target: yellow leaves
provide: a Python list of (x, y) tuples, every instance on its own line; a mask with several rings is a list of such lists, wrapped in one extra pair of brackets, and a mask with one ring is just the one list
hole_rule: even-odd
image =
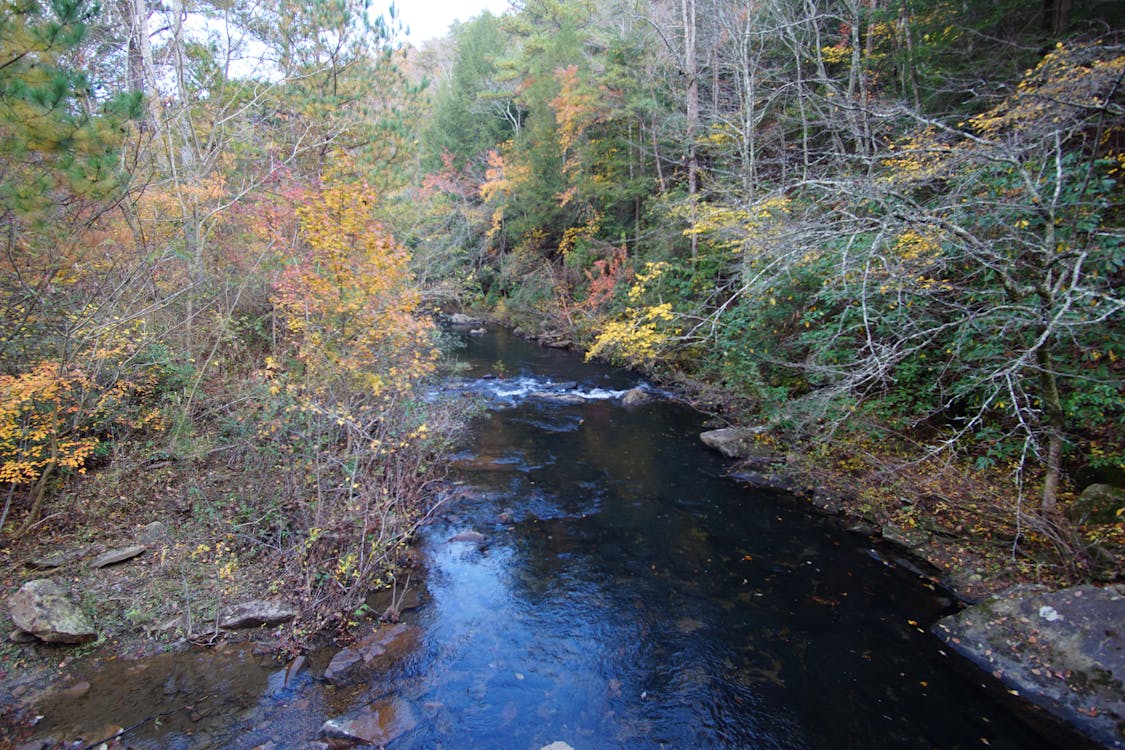
[(665, 319), (665, 312), (670, 316), (670, 311), (628, 308), (623, 319), (610, 321), (605, 325), (586, 355), (587, 360), (601, 357), (617, 363), (641, 364), (650, 362), (655, 359), (668, 340), (668, 336), (658, 330), (656, 321)]
[(635, 274), (635, 281), (628, 293), (629, 305), (622, 316), (605, 324), (586, 355), (586, 359), (604, 358), (616, 363), (629, 364), (643, 364), (652, 362), (667, 346), (676, 332), (672, 326), (667, 325), (675, 319), (671, 303), (663, 302), (652, 305), (644, 305), (640, 303), (650, 290), (649, 284), (659, 279), (669, 268), (666, 262), (647, 263), (644, 269)]
[[(438, 354), (430, 342), (433, 323), (417, 314), (421, 298), (410, 274), (408, 253), (371, 214), (377, 198), (367, 183), (351, 174), (349, 160), (341, 157), (339, 166), (325, 178), (323, 186), (298, 207), (299, 243), (290, 248), (293, 259), (275, 285), (274, 300), (307, 379), (307, 391), (314, 403), (327, 394), (337, 405), (353, 398), (368, 404), (407, 390), (434, 371)], [(334, 406), (333, 421), (345, 428), (351, 417)], [(277, 369), (276, 360), (267, 360), (267, 373)]]
[(899, 234), (895, 241), (894, 252), (904, 261), (912, 262), (919, 261), (924, 261), (936, 258), (941, 255), (941, 236), (933, 230), (926, 230), (922, 232), (913, 229), (909, 229)]
[(785, 217), (789, 211), (790, 200), (783, 196), (770, 196), (747, 206), (736, 206), (725, 204), (704, 203), (696, 204), (693, 211), (691, 206), (678, 207), (674, 212), (679, 218), (690, 220), (691, 224), (683, 232), (685, 236), (709, 236), (718, 248), (736, 252), (741, 251), (747, 237), (758, 235), (764, 227)]
[(850, 47), (842, 44), (840, 45), (821, 47), (821, 54), (825, 62), (831, 64), (836, 64), (846, 62), (850, 59), (852, 53)]
[(76, 426), (73, 420), (90, 384), (84, 373), (67, 371), (56, 363), (43, 361), (21, 375), (0, 375), (0, 482), (23, 483), (34, 481), (50, 466), (82, 470), (86, 461), (98, 445), (97, 438), (73, 435)]

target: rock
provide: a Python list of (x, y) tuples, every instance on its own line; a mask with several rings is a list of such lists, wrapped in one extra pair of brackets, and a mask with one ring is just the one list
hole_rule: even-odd
[(18, 628), (11, 631), (8, 637), (10, 642), (19, 644), (30, 643), (38, 640), (34, 634)]
[(472, 329), (469, 331), (469, 335), (474, 336), (483, 336), (487, 334), (487, 330), (484, 326)]
[(361, 668), (373, 668), (384, 662), (392, 661), (399, 658), (412, 648), (417, 640), (417, 630), (411, 626), (401, 623), (388, 627), (382, 627), (367, 638), (343, 649), (334, 656), (325, 671), (324, 678), (327, 682), (338, 685), (350, 681)]
[(561, 741), (557, 741), (543, 747), (539, 750), (574, 750), (574, 748), (567, 743)]
[(1041, 586), (1019, 586), (939, 621), (933, 628), (935, 635), (979, 667), (994, 675), (1012, 690), (1079, 729), (1083, 734), (1109, 748), (1125, 748), (1119, 729), (1125, 719), (1125, 586), (1099, 587), (1084, 585), (1052, 592)]
[(130, 559), (139, 555), (146, 551), (147, 547), (144, 545), (134, 545), (126, 547), (108, 551), (98, 556), (90, 563), (90, 567), (98, 569)]
[(760, 470), (766, 468), (771, 464), (782, 463), (784, 459), (765, 451), (757, 445), (756, 437), (765, 431), (760, 428), (721, 428), (700, 433), (700, 438), (704, 444), (731, 459), (753, 459), (753, 468)]
[(139, 542), (144, 545), (152, 545), (166, 538), (168, 534), (168, 530), (165, 524), (159, 521), (154, 521), (142, 528), (137, 537)]
[(925, 546), (929, 540), (929, 536), (926, 532), (916, 529), (904, 529), (892, 523), (886, 523), (881, 528), (881, 535), (883, 539), (906, 548), (914, 550)]
[(1066, 507), (1066, 515), (1074, 524), (1105, 524), (1114, 523), (1119, 520), (1125, 520), (1125, 489), (1105, 484), (1092, 484), (1085, 488), (1079, 497)]
[(58, 568), (70, 562), (77, 560), (87, 553), (89, 547), (83, 547), (75, 549), (56, 553), (43, 558), (38, 558), (30, 560), (25, 563), (27, 567), (34, 569), (46, 570)]
[(324, 680), (330, 683), (338, 685), (347, 681), (351, 676), (358, 665), (362, 664), (362, 658), (357, 650), (350, 648), (346, 648), (336, 653), (324, 671)]
[(806, 490), (786, 477), (773, 475), (773, 474), (747, 470), (730, 473), (731, 478), (746, 484), (753, 489), (778, 492), (783, 492), (800, 495), (807, 494)]
[(393, 620), (403, 613), (419, 609), (423, 603), (419, 589), (415, 587), (402, 588), (396, 587), (369, 592), (365, 599), (365, 603), (372, 612), (379, 613), (384, 620)]
[(465, 531), (454, 535), (447, 540), (451, 542), (483, 543), (486, 538), (484, 534), (476, 531)]
[(811, 504), (820, 511), (827, 515), (834, 516), (839, 515), (841, 511), (841, 507), (837, 499), (830, 495), (821, 493), (814, 493), (810, 500)]
[(453, 326), (462, 327), (477, 328), (483, 325), (484, 321), (480, 319), (461, 313), (453, 313), (450, 317), (450, 322)]
[(872, 537), (880, 535), (880, 530), (875, 526), (865, 521), (859, 521), (846, 528), (848, 532), (861, 536)]
[(569, 349), (573, 347), (573, 342), (565, 339), (549, 339), (541, 342), (544, 347), (555, 349)]
[(60, 695), (70, 699), (75, 700), (85, 696), (91, 690), (91, 684), (87, 681), (80, 681), (60, 691)]
[(288, 688), (295, 682), (297, 678), (305, 669), (306, 659), (305, 655), (298, 655), (288, 663), (285, 669), (282, 689)]
[(345, 747), (358, 744), (383, 746), (415, 728), (417, 723), (409, 704), (401, 700), (392, 698), (379, 701), (324, 723), (317, 737), (329, 740), (330, 746), (341, 746)]
[(272, 627), (292, 620), (299, 614), (298, 610), (285, 602), (262, 600), (253, 600), (236, 605), (224, 620), (220, 621), (220, 627), (229, 630), (251, 628), (263, 626)]
[(622, 404), (627, 407), (633, 407), (648, 403), (653, 400), (653, 395), (640, 388), (634, 388), (625, 392), (622, 397)]
[(50, 579), (36, 579), (26, 583), (8, 599), (9, 614), (16, 627), (34, 635), (41, 640), (52, 643), (78, 644), (94, 640), (97, 636), (94, 626), (62, 586)]

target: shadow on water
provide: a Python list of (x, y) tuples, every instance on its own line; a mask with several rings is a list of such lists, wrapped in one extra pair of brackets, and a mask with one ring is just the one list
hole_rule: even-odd
[[(313, 680), (315, 665), (287, 684), (281, 670), (236, 650), (196, 666), (175, 667), (209, 676), (179, 700), (226, 705), (221, 726), (176, 726), (159, 735), (150, 726), (134, 747), (306, 747), (324, 718), (390, 696), (411, 706), (417, 725), (391, 743), (391, 748), (537, 748), (561, 740), (576, 748), (1053, 748), (1011, 713), (993, 692), (956, 669), (924, 627), (951, 606), (948, 598), (873, 557), (865, 542), (812, 513), (796, 498), (747, 490), (725, 477), (726, 463), (698, 442), (702, 416), (668, 400), (626, 409), (618, 395), (638, 382), (631, 374), (584, 363), (576, 355), (532, 346), (501, 332), (466, 340), (467, 375), (449, 388), (479, 394), (489, 405), (455, 463), (465, 491), (422, 535), (428, 559), (425, 605), (414, 617), (422, 635), (417, 648), (391, 671), (348, 691), (337, 692)], [(138, 702), (159, 706), (164, 693)], [(153, 681), (166, 692), (169, 678)]]

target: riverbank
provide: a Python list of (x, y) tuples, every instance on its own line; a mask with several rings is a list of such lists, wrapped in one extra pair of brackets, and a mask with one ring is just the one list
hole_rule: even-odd
[[(858, 502), (862, 495), (846, 482), (846, 473), (835, 484), (828, 479), (839, 476), (836, 471), (819, 476), (814, 471), (818, 466), (818, 461), (805, 457), (794, 449), (783, 450), (765, 433), (761, 433), (764, 437), (760, 440), (762, 452), (777, 460), (764, 461), (759, 457), (748, 463), (743, 463), (741, 472), (735, 469), (735, 474), (760, 483), (765, 480), (790, 483), (799, 494), (785, 503), (806, 504), (812, 513), (835, 512), (842, 523), (860, 533), (891, 538), (887, 531), (870, 521), (865, 528), (855, 517), (847, 516), (845, 510), (851, 502)], [(41, 680), (63, 689), (69, 689), (84, 669), (84, 659), (114, 659), (154, 653), (154, 651), (184, 649), (192, 640), (177, 639), (124, 626), (120, 631), (109, 635), (93, 646), (70, 647), (64, 651), (63, 647), (41, 646), (26, 647), (21, 664), (15, 664), (9, 675), (16, 675), (15, 689), (24, 686), (18, 698), (25, 698), (38, 688), (29, 681), (18, 682), (24, 675), (17, 670), (41, 669)], [(52, 575), (63, 580), (78, 580), (80, 571), (89, 570), (90, 576), (83, 582), (72, 585), (72, 590), (86, 593), (87, 589), (98, 584), (116, 581), (117, 585), (109, 585), (100, 589), (100, 593), (111, 603), (118, 601), (130, 591), (122, 580), (131, 576), (144, 580), (163, 579), (166, 585), (175, 583), (176, 576), (170, 574), (181, 569), (172, 567), (159, 567), (160, 562), (166, 565), (187, 565), (191, 557), (190, 552), (199, 549), (188, 522), (171, 529), (159, 546), (160, 554), (152, 555), (154, 547), (133, 558), (101, 569), (90, 569), (89, 562), (96, 557), (96, 550), (91, 550), (74, 566), (62, 568)], [(282, 655), (276, 664), (283, 666), (295, 643), (288, 639), (293, 632), (284, 626), (279, 630), (257, 630), (251, 635), (246, 631), (228, 631), (221, 628), (207, 630), (208, 636), (203, 642), (210, 641), (210, 633), (220, 631), (221, 641), (254, 640), (263, 651)], [(944, 581), (941, 571), (927, 569), (909, 555), (897, 552), (891, 541), (881, 541), (870, 548), (881, 556), (881, 562), (907, 575), (924, 577), (935, 588)], [(234, 475), (224, 473), (221, 463), (211, 465), (202, 463), (179, 467), (179, 471), (188, 470), (214, 477), (217, 488), (237, 479)], [(171, 466), (163, 466), (153, 469), (159, 474), (155, 487), (176, 487), (186, 479), (186, 475), (175, 473)], [(753, 549), (743, 558), (748, 566), (764, 566), (761, 574), (776, 575), (775, 563), (768, 563), (763, 550)], [(499, 463), (486, 463), (488, 469), (500, 469), (502, 479), (519, 473), (521, 464), (505, 459)], [(131, 541), (153, 523), (167, 524), (159, 519), (143, 524), (133, 517)], [(811, 600), (817, 607), (838, 606), (832, 599), (818, 596)], [(904, 493), (912, 481), (920, 489), (923, 476), (903, 477), (906, 484), (899, 488)], [(508, 521), (499, 520), (496, 529), (485, 528), (490, 534), (499, 533), (500, 526), (511, 525), (511, 514), (507, 514)], [(569, 431), (582, 421), (564, 420), (563, 426)], [(234, 585), (231, 581), (223, 584), (224, 579), (212, 570), (214, 580), (217, 584)], [(698, 538), (685, 539), (686, 549), (693, 550)], [(175, 600), (175, 586), (164, 591), (164, 596)], [(698, 626), (693, 622), (685, 621), (684, 627), (694, 633)], [(255, 571), (254, 576), (268, 576), (268, 568)], [(556, 359), (547, 347), (541, 351), (550, 360)], [(487, 358), (488, 363), (504, 364), (493, 355)], [(223, 592), (232, 599), (236, 598), (235, 589)], [(442, 537), (456, 538), (451, 527), (448, 534), (442, 533)], [(623, 403), (613, 409), (632, 409)], [(626, 412), (612, 411), (624, 420)], [(126, 515), (119, 519), (123, 524), (131, 518)], [(850, 487), (853, 493), (850, 498), (844, 494)], [(796, 470), (802, 466), (808, 467), (802, 474)], [(8, 676), (4, 676), (2, 684), (9, 685)], [(940, 482), (951, 482), (950, 477), (943, 477)], [(498, 513), (496, 519), (504, 519), (505, 513)], [(77, 516), (74, 523), (81, 525), (81, 517)], [(114, 548), (126, 539), (115, 540)], [(552, 536), (562, 532), (556, 526)], [(27, 572), (16, 570), (17, 574), (26, 576)], [(496, 383), (496, 380), (481, 380), (485, 383)], [(130, 488), (139, 492), (143, 489), (139, 486)], [(248, 572), (252, 569), (248, 566), (239, 570)], [(195, 520), (195, 513), (184, 517)], [(700, 553), (699, 560), (709, 557)], [(776, 570), (785, 571), (784, 565)], [(495, 367), (488, 374), (495, 374)], [(175, 518), (173, 513), (166, 520)], [(381, 605), (373, 609), (383, 610)], [(256, 592), (246, 591), (250, 596)], [(130, 620), (127, 616), (122, 624)]]
[[(261, 383), (244, 384), (242, 393), (215, 393), (200, 409), (223, 417), (199, 420), (177, 450), (155, 450), (147, 440), (117, 443), (112, 461), (68, 478), (52, 496), (47, 516), (27, 536), (0, 540), (0, 631), (0, 750), (29, 735), (35, 717), (31, 706), (48, 693), (70, 690), (100, 664), (244, 645), (262, 662), (284, 664), (323, 642), (349, 638), (359, 624), (394, 616), (414, 562), (411, 539), (434, 507), (445, 469), (442, 457), (464, 426), (471, 404), (420, 407), (422, 393), (383, 410), (374, 432), (388, 447), (358, 455), (349, 425), (338, 427), (335, 418), (291, 408), (283, 417), (269, 410), (272, 396)], [(75, 637), (57, 635), (36, 594), (37, 581), (47, 583), (86, 625)], [(370, 590), (396, 591), (389, 601)]]
[[(701, 381), (655, 367), (644, 374), (711, 417), (711, 427), (747, 429), (753, 434), (751, 455), (732, 459), (731, 476), (750, 485), (791, 492), (805, 499), (816, 511), (837, 517), (846, 528), (903, 547), (932, 566), (928, 574), (968, 604), (1016, 585), (1036, 584), (1056, 588), (1090, 582), (1102, 585), (1125, 582), (1125, 525), (1114, 513), (1093, 513), (1079, 486), (1064, 485), (1056, 512), (1042, 515), (1037, 509), (1039, 478), (1032, 470), (1023, 476), (1024, 490), (1019, 491), (1011, 465), (974, 467), (972, 457), (934, 450), (940, 435), (904, 432), (881, 424), (869, 415), (827, 425), (819, 435), (796, 435), (791, 428), (763, 421), (753, 400), (718, 384)], [(515, 326), (515, 334), (549, 347), (584, 349), (575, 333), (550, 330), (534, 332)]]

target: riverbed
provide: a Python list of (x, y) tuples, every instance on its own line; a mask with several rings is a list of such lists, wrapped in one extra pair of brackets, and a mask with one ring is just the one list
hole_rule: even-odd
[[(1046, 748), (1067, 746), (1070, 736), (1046, 736), (1033, 712), (942, 648), (926, 627), (956, 605), (949, 596), (907, 569), (886, 564), (887, 553), (818, 514), (801, 498), (749, 489), (727, 476), (728, 462), (699, 443), (706, 417), (644, 383), (634, 373), (583, 362), (578, 354), (535, 346), (501, 330), (465, 338), (464, 371), (433, 396), (481, 399), (486, 407), (453, 464), (457, 490), (420, 534), (424, 574), (417, 581), (419, 607), (402, 615), (416, 634), (404, 656), (349, 686), (335, 688), (319, 679), (331, 654), (313, 654), (297, 671), (240, 647), (109, 665), (88, 677), (91, 690), (45, 703), (43, 731), (97, 738), (92, 716), (107, 728), (133, 726), (127, 745), (137, 748), (310, 748), (325, 720), (375, 705), (402, 718), (390, 748), (538, 748), (561, 741), (575, 748)], [(626, 407), (621, 395), (639, 385), (655, 397), (643, 405)]]

